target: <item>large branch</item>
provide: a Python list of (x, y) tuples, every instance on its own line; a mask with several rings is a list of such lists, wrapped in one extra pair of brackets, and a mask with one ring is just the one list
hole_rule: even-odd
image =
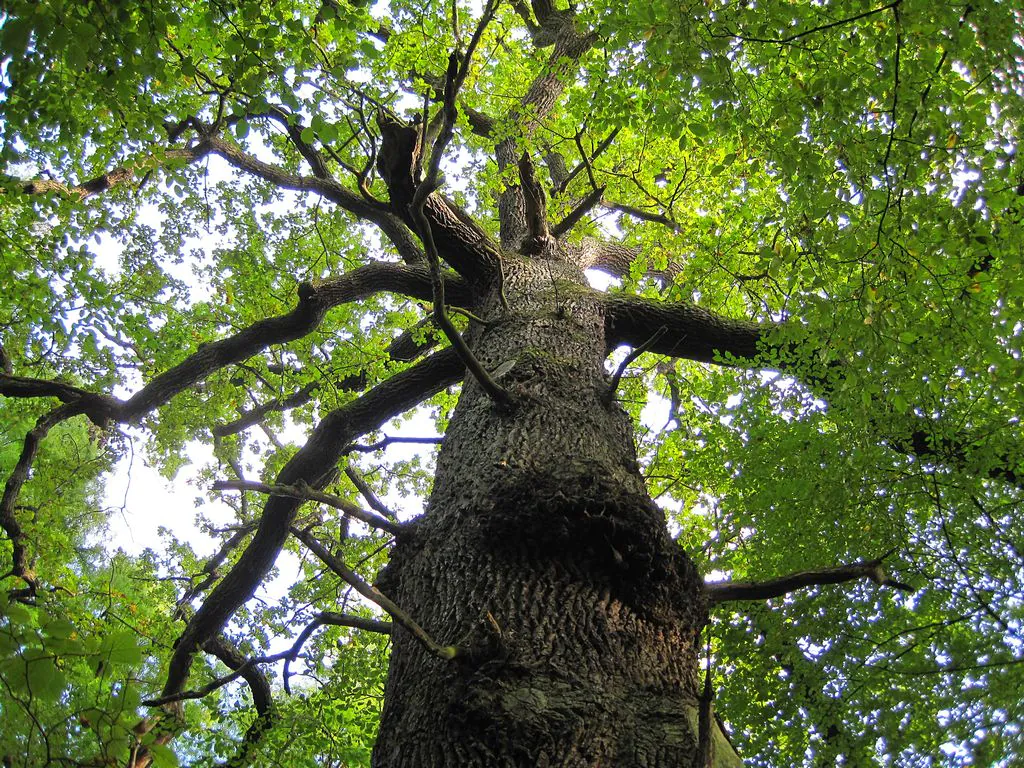
[[(338, 305), (362, 299), (379, 292), (390, 291), (425, 300), (432, 296), (429, 271), (422, 267), (380, 263), (375, 263), (358, 268), (339, 278), (316, 285), (306, 283), (299, 285), (299, 304), (289, 313), (259, 321), (228, 338), (200, 345), (196, 352), (174, 367), (160, 374), (129, 399), (123, 400), (92, 392), (60, 382), (27, 378), (0, 373), (0, 395), (11, 397), (56, 397), (65, 403), (74, 403), (96, 423), (103, 426), (109, 421), (132, 422), (167, 402), (180, 392), (203, 380), (216, 371), (249, 358), (272, 345), (285, 343), (306, 336), (318, 327), (328, 311)], [(458, 277), (446, 275), (447, 295), (457, 304), (470, 301), (469, 289)]]
[(861, 579), (868, 579), (880, 586), (888, 586), (905, 591), (915, 591), (909, 585), (889, 578), (880, 559), (828, 568), (798, 572), (782, 577), (762, 582), (713, 582), (705, 583), (704, 590), (710, 605), (733, 601), (765, 600), (783, 596), (797, 590), (811, 587), (838, 584)]
[[(501, 141), (496, 147), (496, 158), (500, 170), (516, 165), (522, 153), (521, 144), (529, 140), (554, 107), (577, 68), (580, 60), (592, 47), (597, 38), (593, 33), (581, 33), (576, 27), (576, 20), (571, 12), (557, 12), (546, 10), (543, 25), (554, 37), (554, 46), (541, 72), (532, 82), (520, 102), (505, 119), (506, 124), (516, 126), (516, 134)], [(511, 183), (501, 194), (498, 201), (501, 244), (507, 249), (516, 250), (529, 233), (527, 209), (522, 187)]]
[[(360, 299), (380, 291), (392, 290), (426, 300), (432, 296), (431, 279), (427, 270), (420, 267), (376, 263), (359, 268), (340, 278), (317, 285), (300, 284), (298, 306), (288, 314), (259, 321), (231, 337), (204, 345), (176, 366), (157, 376), (131, 398), (123, 400), (59, 382), (15, 376), (5, 370), (0, 373), (0, 395), (10, 397), (56, 397), (64, 404), (45, 415), (26, 436), (20, 458), (6, 482), (0, 505), (0, 525), (12, 543), (12, 573), (27, 583), (30, 595), (35, 590), (36, 580), (28, 562), (23, 533), (15, 512), (18, 495), (27, 478), (41, 442), (57, 423), (83, 413), (98, 425), (104, 426), (109, 422), (132, 423), (221, 368), (248, 358), (271, 345), (290, 341), (306, 335), (318, 326), (329, 309), (343, 303)], [(457, 302), (469, 299), (469, 290), (458, 277), (446, 276), (450, 293)]]
[(606, 339), (610, 349), (623, 343), (635, 347), (647, 344), (657, 333), (659, 337), (647, 346), (647, 351), (704, 362), (722, 362), (727, 355), (738, 360), (751, 361), (756, 359), (765, 335), (775, 326), (728, 318), (688, 303), (666, 303), (646, 298), (616, 294), (602, 296), (606, 321)]
[[(435, 191), (424, 202), (423, 213), (429, 223), (434, 242), (440, 257), (461, 275), (475, 283), (487, 282), (500, 271), (500, 250), (485, 231), (457, 206)], [(418, 230), (410, 207), (420, 183), (418, 171), (422, 166), (426, 149), (422, 144), (423, 134), (415, 125), (407, 125), (393, 117), (380, 114), (377, 119), (382, 135), (381, 151), (378, 160), (378, 169), (387, 186), (392, 208), (405, 223)]]
[[(626, 278), (632, 274), (633, 263), (642, 251), (638, 248), (624, 245), (620, 243), (585, 236), (580, 243), (580, 264), (583, 269), (591, 268), (600, 270), (615, 277)], [(663, 270), (651, 268), (646, 270), (644, 275), (664, 281), (671, 281), (681, 270), (681, 265), (673, 260)]]
[[(667, 303), (641, 297), (603, 294), (599, 300), (604, 306), (606, 325), (606, 341), (610, 349), (622, 344), (643, 348), (651, 352), (708, 363), (754, 365), (761, 359), (771, 367), (799, 377), (826, 399), (830, 395), (832, 378), (824, 366), (808, 369), (787, 364), (773, 359), (770, 333), (779, 327), (772, 323), (758, 323), (728, 318), (687, 303)], [(914, 417), (907, 425), (896, 430), (890, 425), (880, 425), (881, 439), (894, 450), (924, 459), (929, 459), (972, 472), (971, 449), (974, 439), (970, 434), (944, 435), (941, 425), (922, 417)], [(1019, 461), (1012, 455), (999, 455), (985, 471), (986, 476), (1021, 487), (1024, 483), (1017, 468)], [(788, 342), (775, 348), (776, 352), (794, 352), (795, 343)], [(796, 357), (806, 361), (814, 356), (804, 353)], [(841, 368), (844, 363), (834, 362), (827, 366)]]
[[(322, 420), (304, 447), (289, 460), (276, 479), (277, 485), (295, 485), (304, 482), (318, 490), (334, 467), (344, 448), (356, 438), (381, 426), (384, 422), (461, 379), (464, 374), (462, 363), (453, 350), (446, 349), (381, 383), (357, 399), (333, 411)], [(172, 695), (180, 691), (187, 679), (195, 650), (219, 631), (239, 607), (252, 596), (275, 562), (302, 500), (284, 496), (272, 496), (267, 500), (258, 530), (233, 568), (217, 586), (191, 620), (180, 638), (170, 661), (163, 696)]]
[(411, 264), (422, 262), (423, 255), (412, 234), (402, 221), (383, 206), (355, 193), (327, 174), (318, 155), (295, 134), (296, 147), (313, 168), (316, 176), (304, 176), (263, 161), (244, 151), (236, 144), (191, 121), (191, 125), (199, 131), (200, 138), (191, 147), (171, 149), (145, 156), (78, 184), (69, 184), (49, 179), (22, 181), (6, 178), (0, 180), (15, 183), (25, 194), (43, 194), (52, 193), (83, 199), (131, 181), (138, 175), (177, 161), (190, 163), (211, 154), (217, 155), (234, 167), (270, 182), (282, 188), (319, 194), (351, 213), (378, 226), (393, 244), (405, 262)]

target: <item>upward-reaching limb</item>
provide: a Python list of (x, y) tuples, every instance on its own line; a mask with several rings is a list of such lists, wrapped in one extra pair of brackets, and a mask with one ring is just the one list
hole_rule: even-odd
[[(325, 475), (332, 469), (346, 446), (355, 439), (462, 378), (464, 371), (460, 358), (450, 348), (436, 354), (381, 383), (356, 400), (328, 414), (313, 432), (306, 444), (285, 466), (276, 479), (276, 484), (293, 485), (303, 480), (314, 488), (320, 488)], [(222, 628), (237, 608), (250, 598), (272, 566), (285, 540), (301, 500), (283, 496), (271, 496), (267, 502), (256, 534), (233, 568), (214, 589), (183, 632), (170, 662), (162, 696), (179, 692), (187, 679), (195, 650)]]

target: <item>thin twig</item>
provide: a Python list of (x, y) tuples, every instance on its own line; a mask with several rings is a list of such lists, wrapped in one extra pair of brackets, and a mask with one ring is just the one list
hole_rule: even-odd
[(441, 646), (416, 622), (404, 611), (378, 589), (365, 581), (350, 569), (337, 557), (307, 531), (292, 526), (289, 531), (305, 545), (336, 574), (366, 598), (379, 606), (414, 636), (428, 652), (440, 659), (447, 661), (456, 657), (460, 650), (454, 645)]
[(747, 42), (753, 42), (775, 44), (786, 44), (813, 34), (857, 21), (899, 6), (903, 0), (896, 0), (889, 4), (842, 19), (815, 27), (811, 29), (782, 38), (763, 38), (741, 35), (737, 33), (710, 33), (712, 37), (717, 37), (738, 39)]
[(620, 381), (626, 369), (641, 355), (657, 342), (658, 339), (667, 332), (667, 328), (663, 325), (645, 342), (631, 351), (626, 357), (617, 369), (613, 376), (606, 395), (606, 401), (610, 403), (614, 398), (616, 392)]
[(345, 448), (342, 455), (354, 452), (369, 453), (384, 449), (391, 444), (435, 444), (439, 445), (443, 443), (444, 437), (411, 437), (387, 436), (379, 441), (368, 445), (352, 444)]
[(371, 526), (396, 536), (401, 535), (401, 527), (375, 513), (367, 511), (339, 497), (331, 495), (315, 489), (307, 483), (301, 482), (295, 485), (272, 485), (254, 481), (239, 481), (219, 480), (212, 485), (213, 490), (230, 490), (253, 491), (273, 495), (284, 496), (322, 503), (340, 510), (346, 514)]

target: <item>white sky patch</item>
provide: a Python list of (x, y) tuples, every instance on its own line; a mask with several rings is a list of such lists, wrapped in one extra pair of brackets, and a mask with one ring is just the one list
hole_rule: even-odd
[[(161, 528), (167, 529), (178, 539), (189, 542), (199, 556), (213, 554), (217, 547), (215, 540), (200, 533), (196, 525), (197, 498), (205, 495), (197, 481), (200, 467), (213, 460), (212, 449), (199, 443), (190, 443), (185, 449), (191, 461), (170, 481), (147, 464), (142, 452), (131, 450), (106, 478), (105, 497), (107, 508), (112, 510), (109, 520), (107, 546), (111, 549), (122, 549), (131, 554), (137, 554), (148, 548), (158, 552), (164, 548), (160, 533)], [(236, 521), (234, 512), (225, 502), (204, 500), (200, 507), (205, 516), (215, 525), (228, 525)], [(131, 436), (133, 443), (138, 444), (137, 437)]]

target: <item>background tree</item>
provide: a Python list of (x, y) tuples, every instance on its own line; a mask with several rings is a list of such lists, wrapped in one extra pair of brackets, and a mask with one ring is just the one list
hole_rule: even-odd
[[(1021, 750), (1021, 498), (1022, 170), (1017, 150), (1024, 72), (1021, 8), (1015, 2), (642, 3), (341, 4), (333, 0), (126, 4), (11, 1), (2, 18), (2, 327), (4, 602), (0, 608), (0, 742), (8, 764), (311, 764), (428, 765), (738, 765), (909, 765), (1014, 764)], [(205, 490), (232, 503), (238, 519), (220, 528), (198, 512), (215, 554), (169, 538), (166, 550), (132, 558), (99, 550), (98, 480), (136, 428), (145, 431), (147, 457), (172, 477), (198, 442), (214, 447)], [(393, 422), (412, 409), (435, 420), (440, 452), (397, 453)], [(258, 592), (286, 550), (301, 564), (279, 596)], [(586, 270), (612, 276), (606, 291), (589, 285)]]

